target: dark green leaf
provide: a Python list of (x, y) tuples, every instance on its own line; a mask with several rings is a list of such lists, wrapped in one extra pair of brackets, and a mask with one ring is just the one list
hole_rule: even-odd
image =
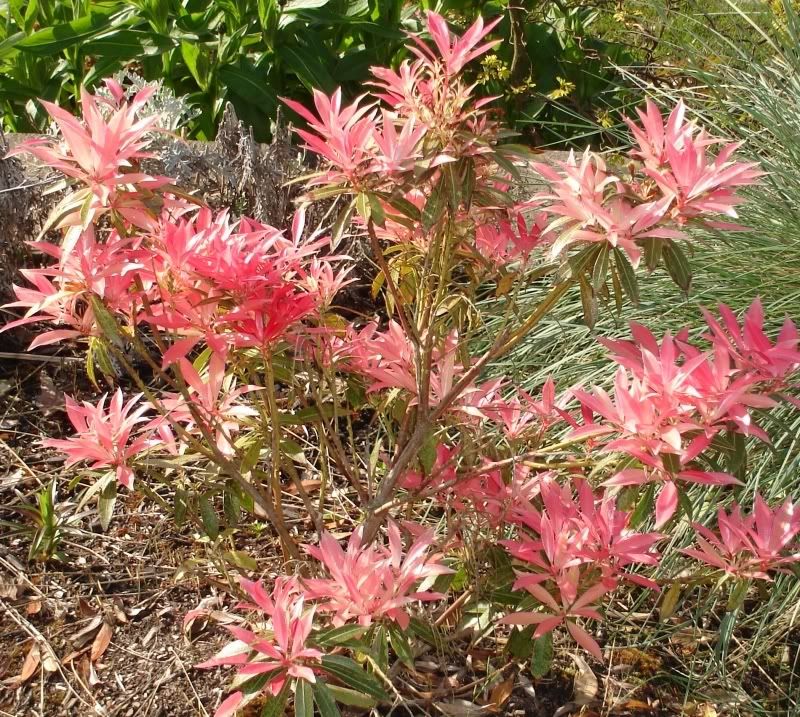
[(269, 672), (260, 674), (253, 677), (240, 684), (237, 688), (247, 695), (255, 694), (263, 690), (267, 683), (281, 671), (280, 668)]
[(659, 264), (662, 257), (663, 243), (663, 239), (648, 239), (643, 242), (645, 265), (649, 271), (653, 271)]
[(668, 272), (673, 280), (683, 291), (688, 292), (691, 286), (692, 278), (691, 266), (686, 256), (682, 250), (675, 242), (669, 240), (664, 242), (663, 249), (663, 254), (664, 262)]
[(524, 660), (532, 655), (534, 644), (533, 633), (535, 629), (536, 625), (528, 625), (523, 629), (515, 628), (510, 635), (507, 646), (509, 652), (516, 660)]
[(374, 698), (357, 691), (335, 685), (328, 685), (328, 689), (338, 703), (367, 710), (375, 707), (378, 703)]
[(375, 631), (371, 646), (371, 652), (379, 669), (384, 673), (388, 670), (389, 658), (389, 653), (387, 631), (384, 625), (379, 625)]
[(96, 295), (92, 294), (90, 300), (94, 316), (102, 331), (105, 338), (109, 340), (119, 348), (124, 349), (126, 344), (125, 340), (122, 336), (116, 319), (105, 306), (100, 298)]
[(679, 456), (676, 454), (668, 452), (663, 452), (661, 455), (663, 465), (670, 474), (675, 475), (681, 471), (681, 464)]
[(359, 625), (345, 625), (321, 631), (312, 637), (313, 642), (320, 646), (332, 646), (345, 644), (349, 641), (359, 637), (366, 631), (366, 627)]
[(413, 667), (414, 663), (414, 652), (410, 642), (406, 634), (394, 623), (390, 623), (389, 630), (389, 637), (393, 650), (402, 663), (409, 667)]
[(294, 701), (294, 711), (295, 717), (313, 717), (313, 692), (311, 683), (302, 679), (298, 679), (296, 685)]
[(620, 249), (614, 248), (615, 264), (622, 287), (634, 306), (638, 305), (639, 299), (638, 281), (635, 272), (626, 255)]
[(241, 502), (235, 484), (228, 482), (223, 493), (223, 511), (228, 524), (233, 527), (237, 526), (239, 521), (241, 510)]
[(676, 487), (678, 498), (678, 504), (691, 523), (694, 519), (693, 517), (694, 509), (691, 500), (684, 488), (677, 484)]
[(441, 179), (434, 187), (424, 207), (422, 215), (422, 222), (423, 228), (427, 231), (431, 229), (442, 217), (446, 208), (446, 193), (444, 187), (444, 180)]
[(372, 674), (368, 673), (353, 660), (341, 655), (325, 655), (321, 660), (321, 666), (323, 670), (336, 677), (352, 688), (381, 700), (387, 699), (386, 694), (378, 681)]
[(176, 488), (175, 492), (173, 510), (173, 517), (177, 527), (181, 527), (184, 523), (187, 511), (188, 496), (187, 491), (181, 488)]
[(200, 514), (203, 527), (208, 537), (212, 540), (216, 540), (219, 534), (219, 522), (215, 511), (208, 498), (204, 495), (200, 495), (198, 499)]
[(134, 59), (143, 55), (160, 53), (172, 48), (175, 44), (170, 38), (141, 30), (121, 29), (103, 35), (83, 45), (82, 49), (85, 54), (106, 58)]
[(388, 204), (397, 210), (404, 216), (412, 220), (417, 221), (421, 220), (421, 212), (415, 205), (403, 197), (391, 195), (387, 200)]
[(631, 527), (635, 528), (642, 524), (652, 513), (654, 504), (654, 500), (656, 485), (655, 483), (649, 483), (645, 488), (633, 513), (630, 520)]
[(597, 299), (594, 290), (582, 274), (579, 278), (580, 295), (584, 321), (589, 328), (594, 328), (597, 318), (598, 310)]
[(592, 273), (592, 288), (597, 293), (605, 283), (608, 270), (610, 251), (610, 244), (604, 243), (595, 261)]
[(257, 106), (267, 113), (272, 113), (277, 106), (277, 95), (269, 84), (266, 73), (259, 70), (246, 60), (242, 59), (239, 65), (229, 65), (219, 68), (218, 75), (220, 82), (242, 100)]
[(115, 3), (93, 3), (88, 14), (68, 23), (58, 24), (45, 28), (33, 33), (16, 44), (16, 48), (28, 53), (43, 56), (51, 56), (67, 48), (84, 43), (110, 26), (112, 15), (119, 10), (120, 6)]
[(543, 677), (550, 672), (552, 665), (553, 655), (552, 632), (549, 632), (534, 640), (531, 661), (531, 672), (534, 677), (538, 679)]
[(298, 41), (297, 45), (286, 44), (280, 48), (281, 58), (289, 69), (296, 74), (298, 78), (309, 91), (319, 89), (329, 94), (336, 88), (337, 84), (323, 62), (325, 53), (316, 47), (312, 47), (306, 42)]
[(336, 704), (333, 696), (327, 684), (322, 680), (318, 678), (312, 686), (312, 690), (314, 695), (314, 700), (319, 710), (320, 717), (340, 717), (340, 713)]

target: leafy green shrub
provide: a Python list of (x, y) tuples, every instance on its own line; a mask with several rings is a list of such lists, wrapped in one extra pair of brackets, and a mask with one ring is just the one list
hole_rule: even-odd
[[(167, 91), (185, 99), (195, 110), (186, 118), (191, 138), (213, 139), (226, 101), (233, 104), (238, 116), (254, 128), (256, 139), (266, 139), (278, 110), (278, 95), (307, 101), (312, 87), (331, 92), (340, 85), (348, 99), (361, 93), (371, 66), (396, 64), (406, 56), (406, 32), (422, 32), (418, 11), (428, 3), (364, 0), (217, 0), (207, 3), (196, 0), (127, 0), (69, 3), (62, 0), (9, 0), (9, 16), (0, 30), (0, 104), (5, 128), (12, 131), (44, 131), (48, 118), (32, 100), (39, 97), (75, 110), (80, 86), (95, 87), (101, 78), (125, 71), (162, 84)], [(502, 2), (445, 2), (444, 11), (453, 23), (466, 27), (481, 11), (488, 18), (503, 17), (493, 36), (504, 40), (472, 73), (480, 94), (500, 96), (508, 121), (520, 131), (533, 131), (541, 142), (554, 143), (582, 135), (598, 122), (609, 124), (626, 97), (612, 64), (629, 65), (634, 61), (622, 44), (606, 41), (592, 34), (598, 10), (556, 2)]]

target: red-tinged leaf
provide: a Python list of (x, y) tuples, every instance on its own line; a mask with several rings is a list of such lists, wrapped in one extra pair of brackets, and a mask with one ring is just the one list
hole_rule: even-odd
[[(573, 622), (567, 620), (566, 624), (570, 634), (577, 643), (599, 661), (603, 663), (603, 657), (602, 652), (597, 642), (590, 636), (588, 632)], [(577, 663), (581, 658), (573, 656)]]

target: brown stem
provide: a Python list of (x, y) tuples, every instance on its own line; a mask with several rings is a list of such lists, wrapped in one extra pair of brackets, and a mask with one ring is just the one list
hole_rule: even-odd
[(543, 318), (566, 292), (572, 284), (571, 280), (566, 280), (553, 287), (545, 298), (524, 322), (510, 337), (506, 338), (508, 332), (501, 332), (492, 346), (454, 385), (429, 415), (420, 417), (413, 433), (394, 461), (392, 467), (379, 486), (364, 523), (363, 540), (368, 543), (373, 540), (384, 519), (386, 508), (395, 489), (397, 482), (408, 466), (416, 456), (433, 428), (435, 423), (480, 373), (489, 362), (501, 356), (519, 344), (525, 337)]

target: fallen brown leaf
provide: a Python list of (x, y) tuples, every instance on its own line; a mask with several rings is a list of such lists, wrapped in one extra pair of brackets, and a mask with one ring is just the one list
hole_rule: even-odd
[(40, 612), (42, 608), (42, 599), (31, 599), (27, 604), (25, 610), (28, 615), (34, 615)]
[(65, 665), (83, 655), (90, 650), (90, 646), (88, 645), (78, 650), (74, 650), (61, 659), (61, 664)]
[(105, 621), (97, 634), (92, 644), (90, 654), (90, 660), (93, 662), (97, 661), (106, 651), (110, 643), (113, 632), (113, 628)]
[(86, 644), (93, 639), (95, 633), (103, 623), (103, 615), (97, 615), (83, 628), (70, 637), (70, 639), (75, 648), (79, 648)]
[(31, 646), (26, 656), (19, 674), (8, 679), (4, 680), (4, 684), (12, 689), (18, 687), (28, 681), (36, 672), (41, 662), (40, 649), (38, 645), (34, 642)]
[[(319, 489), (322, 484), (322, 481), (317, 479), (307, 479), (305, 480), (301, 480), (301, 486), (308, 494)], [(286, 492), (297, 495), (298, 491), (297, 485), (293, 483), (285, 488)]]
[(441, 702), (435, 702), (434, 705), (438, 710), (449, 717), (475, 717), (486, 713), (486, 708), (469, 701), (460, 699), (456, 699), (449, 703)]
[(508, 700), (511, 696), (514, 686), (514, 676), (512, 675), (507, 679), (497, 684), (492, 690), (490, 697), (491, 706), (495, 709), (501, 708)]
[(578, 670), (575, 676), (574, 683), (574, 693), (573, 700), (576, 704), (585, 705), (593, 702), (598, 693), (599, 687), (598, 679), (583, 658), (578, 655), (574, 654), (571, 656)]

